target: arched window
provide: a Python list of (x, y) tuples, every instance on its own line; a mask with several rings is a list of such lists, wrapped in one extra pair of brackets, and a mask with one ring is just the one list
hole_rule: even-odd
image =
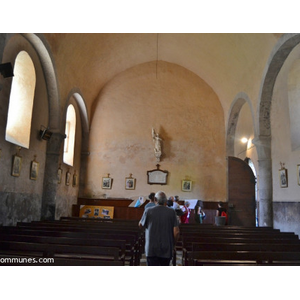
[(300, 108), (299, 98), (300, 94), (300, 59), (295, 60), (289, 71), (288, 80), (288, 100), (289, 106), (290, 122), (291, 142), (292, 152), (300, 148), (300, 118), (299, 120)]
[(28, 149), (29, 148), (32, 116), (35, 89), (36, 81), (36, 77), (34, 65), (28, 53), (22, 50), (16, 57), (14, 68), (14, 76), (12, 82), (9, 104), (5, 139), (12, 143)]
[(71, 103), (68, 107), (66, 117), (66, 124), (65, 131), (66, 137), (64, 141), (64, 149), (63, 162), (71, 166), (73, 166), (74, 155), (75, 141), (76, 121), (76, 114), (74, 106)]

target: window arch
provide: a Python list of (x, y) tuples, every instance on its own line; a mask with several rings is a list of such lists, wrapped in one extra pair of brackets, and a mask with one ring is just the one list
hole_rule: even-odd
[(292, 152), (300, 148), (300, 133), (299, 135), (300, 127), (300, 122), (299, 118), (300, 108), (299, 100), (300, 90), (300, 59), (294, 60), (294, 62), (289, 71), (288, 78), (288, 100), (289, 106), (290, 122), (291, 142)]
[(74, 106), (70, 104), (67, 109), (66, 118), (66, 122), (65, 131), (66, 137), (64, 141), (64, 147), (63, 162), (71, 166), (73, 166), (74, 156), (75, 140), (76, 124), (76, 114)]
[(20, 51), (16, 58), (14, 68), (14, 77), (13, 77), (10, 95), (5, 139), (12, 143), (28, 149), (29, 148), (32, 116), (34, 97), (36, 82), (36, 75), (34, 65), (29, 55), (26, 51)]

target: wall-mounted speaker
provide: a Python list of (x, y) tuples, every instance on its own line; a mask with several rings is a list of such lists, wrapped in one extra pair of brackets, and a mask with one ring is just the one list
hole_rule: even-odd
[(3, 76), (5, 78), (9, 77), (13, 77), (14, 76), (13, 71), (13, 69), (11, 63), (3, 63), (5, 64), (0, 64), (0, 72)]
[(46, 128), (42, 128), (40, 131), (40, 139), (42, 139), (47, 141), (51, 138), (52, 134), (53, 133)]

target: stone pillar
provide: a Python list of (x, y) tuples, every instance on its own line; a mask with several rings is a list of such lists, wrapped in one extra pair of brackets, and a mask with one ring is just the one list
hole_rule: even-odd
[(79, 188), (78, 196), (80, 197), (84, 197), (86, 196), (85, 187), (86, 178), (87, 170), (88, 159), (90, 154), (89, 149), (89, 135), (88, 133), (84, 133), (82, 139), (81, 161), (80, 166)]
[(56, 200), (56, 196), (58, 187), (57, 178), (57, 172), (59, 165), (59, 160), (62, 144), (66, 135), (59, 133), (53, 133), (50, 139), (47, 143), (47, 149), (45, 166), (45, 170), (44, 181), (42, 202), (41, 211), (41, 220), (55, 220)]
[(259, 138), (254, 139), (253, 142), (256, 146), (257, 150), (259, 171), (258, 173), (259, 177), (259, 226), (263, 227), (268, 226), (273, 227), (273, 199), (272, 176), (272, 171), (271, 148), (271, 136), (259, 136)]

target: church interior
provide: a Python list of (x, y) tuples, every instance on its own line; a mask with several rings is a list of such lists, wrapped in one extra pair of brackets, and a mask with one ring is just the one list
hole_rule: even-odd
[[(215, 296), (215, 290), (226, 291), (224, 297), (240, 298), (241, 293), (254, 297), (262, 293), (276, 299), (296, 294), (297, 278), (290, 270), (283, 275), (270, 265), (299, 266), (300, 202), (300, 101), (300, 34), (283, 26), (298, 18), (288, 5), (271, 8), (260, 2), (258, 8), (251, 4), (245, 9), (229, 9), (232, 1), (207, 9), (201, 3), (201, 10), (192, 3), (166, 5), (153, 2), (142, 13), (132, 9), (127, 1), (110, 8), (103, 3), (100, 9), (89, 6), (88, 11), (74, 3), (65, 10), (49, 4), (43, 11), (27, 12), (28, 2), (17, 13), (14, 6), (8, 11), (15, 11), (14, 20), (21, 20), (22, 27), (0, 34), (0, 250), (1, 279), (9, 296), (30, 294), (31, 298), (64, 295), (74, 298), (86, 297), (92, 290), (109, 292), (109, 296), (120, 297), (153, 283), (146, 296), (156, 297), (160, 292), (176, 298), (188, 296), (185, 284), (205, 298)], [(151, 192), (164, 191), (168, 197), (178, 195), (181, 205), (186, 200), (193, 204), (189, 224), (180, 224), (180, 240), (174, 249), (173, 266), (186, 266), (187, 274), (178, 268), (144, 268), (143, 244), (145, 234), (137, 227)], [(34, 265), (39, 258), (39, 266), (53, 265), (58, 266), (94, 266), (88, 269), (60, 268), (12, 268), (8, 260), (18, 258), (17, 265)], [(220, 200), (228, 211), (227, 226), (216, 226), (215, 211)], [(194, 224), (193, 206), (199, 199), (207, 216), (201, 225)], [(253, 29), (241, 31), (244, 24), (260, 24), (272, 24), (265, 32)], [(143, 31), (141, 24), (161, 21), (168, 26)], [(165, 282), (168, 278), (182, 282), (180, 289), (170, 289)], [(206, 24), (219, 24), (219, 29), (206, 32)], [(116, 30), (106, 29), (118, 20), (123, 25)], [(62, 20), (73, 28), (63, 31), (64, 26), (54, 27)], [(234, 22), (234, 29), (223, 30), (230, 19)], [(83, 24), (93, 23), (92, 30), (83, 31)], [(43, 30), (43, 22), (54, 25), (51, 29)], [(134, 22), (134, 29), (127, 32), (125, 26)], [(268, 22), (265, 15), (272, 15), (276, 23)], [(185, 23), (193, 23), (192, 30), (183, 28)], [(283, 20), (285, 6), (290, 20)], [(141, 297), (141, 293), (132, 293), (131, 298)], [(26, 29), (28, 22), (34, 22), (34, 27)], [(228, 265), (242, 268), (223, 268)], [(25, 255), (27, 264), (21, 261)], [(254, 265), (262, 268), (247, 268)], [(189, 19), (181, 18), (185, 13)]]
[[(300, 111), (300, 35), (295, 33), (30, 33), (9, 33), (0, 35), (0, 97), (1, 101), (0, 122), (0, 246), (2, 258), (22, 253), (39, 253), (43, 259), (55, 259), (55, 265), (145, 266), (143, 254), (144, 237), (138, 225), (151, 192), (164, 191), (168, 197), (177, 195), (182, 205), (186, 200), (193, 204), (200, 200), (207, 217), (201, 227), (194, 224), (194, 213), (192, 204), (189, 227), (180, 225), (181, 239), (175, 250), (172, 262), (174, 266), (194, 266), (213, 265), (211, 255), (220, 255), (217, 264), (227, 265), (229, 247), (235, 253), (242, 249), (240, 245), (223, 245), (223, 240), (209, 242), (215, 234), (227, 236), (227, 243), (233, 244), (237, 234), (249, 239), (246, 258), (240, 252), (236, 258), (244, 265), (283, 264), (299, 265), (300, 203), (300, 121), (298, 117)], [(228, 212), (227, 226), (216, 226), (215, 214), (219, 201), (223, 202)], [(287, 243), (280, 242), (275, 252), (272, 239), (290, 239)], [(95, 247), (95, 240), (100, 238), (102, 245)], [(71, 251), (73, 256), (66, 258), (66, 251)], [(82, 260), (82, 255), (90, 257)]]
[[(230, 171), (230, 160), (239, 160), (253, 171), (255, 192), (251, 199), (254, 226), (267, 226), (300, 234), (300, 178), (300, 137), (299, 132), (300, 56), (300, 34), (242, 33), (80, 33), (12, 34), (1, 34), (0, 46), (3, 68), (10, 63), (13, 73), (9, 77), (4, 68), (0, 80), (1, 113), (0, 160), (0, 221), (4, 226), (40, 220), (57, 220), (63, 217), (74, 216), (74, 206), (78, 205), (78, 199), (100, 199), (131, 200), (131, 207), (139, 199), (146, 200), (149, 193), (164, 190), (168, 196), (178, 195), (181, 200), (201, 199), (208, 209), (219, 201), (227, 203), (233, 214), (243, 216), (243, 207), (239, 207), (237, 202), (231, 203), (230, 178), (235, 171)], [(151, 182), (149, 171), (167, 172), (166, 183)], [(160, 137), (161, 153), (157, 157), (152, 131)], [(192, 185), (186, 190), (182, 187), (184, 182)], [(127, 179), (135, 185), (126, 187)], [(104, 180), (108, 180), (109, 186), (104, 186)]]

